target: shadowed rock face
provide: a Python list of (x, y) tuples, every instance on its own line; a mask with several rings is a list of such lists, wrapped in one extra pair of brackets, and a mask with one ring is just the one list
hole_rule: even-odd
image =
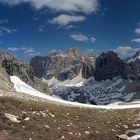
[(41, 57), (37, 56), (31, 59), (30, 64), (32, 67), (34, 71), (34, 74), (39, 78), (43, 77), (46, 79), (50, 79), (53, 77), (55, 77), (60, 80), (63, 81), (67, 79), (71, 79), (78, 75), (81, 71), (84, 78), (88, 78), (92, 75), (94, 74), (95, 68), (95, 58), (93, 55), (89, 54), (87, 54), (85, 55), (80, 52), (80, 49), (76, 48), (70, 48), (65, 53), (58, 51), (53, 51), (49, 52), (48, 56), (44, 57)]
[(19, 60), (18, 60), (14, 57), (9, 54), (4, 52), (5, 51), (0, 50), (0, 57), (1, 61), (0, 65), (4, 71), (5, 72), (6, 72), (8, 76), (7, 77), (15, 75), (19, 77), (21, 80), (37, 89), (44, 92), (47, 92), (47, 84), (45, 84), (40, 81), (35, 77), (31, 66)]
[(106, 53), (103, 53), (97, 58), (96, 63), (96, 67), (95, 78), (96, 80), (100, 80), (113, 79), (114, 77), (121, 76), (124, 78), (128, 78), (127, 77), (131, 70), (130, 71), (129, 65), (125, 64), (117, 55), (117, 54), (111, 51), (110, 51)]

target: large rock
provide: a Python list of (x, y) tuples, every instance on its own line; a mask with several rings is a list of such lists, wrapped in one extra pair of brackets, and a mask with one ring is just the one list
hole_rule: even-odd
[(117, 54), (112, 51), (110, 51), (106, 53), (103, 53), (97, 58), (96, 63), (96, 67), (95, 78), (96, 80), (100, 80), (113, 79), (115, 77), (121, 76), (123, 78), (128, 78), (129, 73), (131, 73), (131, 69), (130, 69), (129, 65), (128, 65), (121, 60), (117, 55)]
[(94, 56), (90, 54), (86, 54), (86, 55), (81, 53), (79, 48), (69, 48), (65, 53), (60, 51), (52, 51), (48, 53), (48, 56), (43, 57), (37, 56), (31, 59), (30, 64), (32, 67), (34, 71), (34, 74), (39, 78), (51, 79), (51, 78), (55, 77), (59, 80), (63, 81), (68, 79), (72, 79), (76, 76), (81, 72), (84, 78), (88, 78), (92, 75), (94, 74), (95, 68), (95, 58)]
[(18, 76), (21, 80), (35, 88), (40, 91), (47, 92), (47, 84), (43, 83), (38, 79), (35, 77), (31, 66), (17, 59), (11, 55), (1, 50), (0, 51), (0, 63), (1, 71), (4, 71), (1, 73), (4, 73), (8, 80), (9, 78), (9, 76), (13, 76), (14, 75)]
[(82, 65), (82, 74), (83, 78), (87, 79), (95, 74), (95, 70), (96, 66), (95, 63), (96, 65), (96, 60), (95, 56), (91, 53), (87, 53), (89, 54), (84, 55), (84, 59)]
[(131, 66), (132, 72), (131, 78), (136, 79), (138, 79), (139, 81), (140, 77), (140, 50), (138, 50), (135, 55), (134, 55), (126, 60), (127, 63)]

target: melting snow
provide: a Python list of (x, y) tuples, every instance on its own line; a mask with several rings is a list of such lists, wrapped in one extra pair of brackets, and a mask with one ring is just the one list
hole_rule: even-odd
[(122, 104), (124, 105), (116, 105), (112, 106), (106, 105), (96, 105), (84, 104), (73, 102), (71, 102), (59, 99), (45, 94), (38, 91), (34, 89), (30, 86), (26, 84), (22, 81), (16, 76), (11, 76), (10, 78), (12, 83), (13, 83), (16, 90), (16, 91), (24, 93), (30, 95), (42, 98), (55, 103), (60, 104), (67, 106), (76, 107), (91, 108), (95, 108), (99, 109), (97, 108), (104, 109), (121, 109), (136, 108), (140, 108), (140, 104), (138, 101), (137, 104), (135, 102), (134, 104), (132, 103), (128, 105)]
[(54, 77), (48, 80), (47, 80), (43, 78), (43, 82), (47, 82), (47, 83), (50, 87), (52, 85), (57, 87), (58, 86), (64, 86), (68, 87), (75, 86), (79, 87), (83, 85), (83, 83), (87, 80), (83, 78), (81, 72), (80, 74), (73, 78), (74, 79), (69, 79), (64, 81), (60, 81), (56, 78)]
[[(103, 105), (108, 104), (114, 100), (123, 99), (121, 100), (127, 101), (131, 101), (135, 93), (126, 94), (126, 93), (122, 91), (124, 91), (126, 87), (123, 83), (124, 82), (122, 78), (118, 77), (113, 79), (114, 80), (108, 80), (100, 82), (95, 81), (94, 77), (92, 77), (87, 80), (78, 84), (74, 85), (76, 86), (71, 86), (67, 87), (61, 86), (53, 87), (52, 89), (52, 93), (55, 95), (59, 96), (64, 99), (70, 101), (75, 101), (82, 102), (92, 104)], [(129, 82), (128, 80), (127, 83)], [(79, 100), (80, 98), (80, 101)]]

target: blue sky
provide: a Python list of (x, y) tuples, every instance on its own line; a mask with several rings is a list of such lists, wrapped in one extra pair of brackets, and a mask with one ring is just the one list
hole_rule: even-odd
[(47, 55), (49, 50), (65, 50), (72, 47), (79, 47), (83, 51), (94, 50), (95, 54), (98, 54), (104, 51), (111, 50), (109, 49), (116, 51), (121, 57), (125, 57), (133, 54), (139, 49), (140, 45), (140, 0), (0, 0), (0, 48), (1, 48), (11, 53), (20, 58), (28, 60), (33, 56), (38, 55)]

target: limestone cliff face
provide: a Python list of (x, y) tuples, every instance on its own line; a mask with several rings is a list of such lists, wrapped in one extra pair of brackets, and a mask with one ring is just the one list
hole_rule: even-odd
[(96, 62), (96, 66), (95, 79), (101, 81), (99, 80), (113, 79), (114, 77), (121, 76), (123, 78), (128, 78), (128, 77), (131, 73), (131, 69), (129, 65), (127, 64), (117, 56), (117, 54), (111, 51), (110, 51), (106, 53), (102, 53), (97, 59)]
[(13, 76), (14, 75), (18, 76), (21, 80), (37, 89), (41, 91), (47, 92), (47, 84), (43, 83), (36, 78), (33, 73), (32, 67), (29, 65), (17, 59), (11, 55), (1, 50), (0, 51), (0, 64), (1, 70), (3, 70), (2, 74), (3, 73), (5, 73), (6, 76), (9, 80), (9, 76)]
[(94, 74), (95, 64), (95, 57), (92, 55), (87, 54), (85, 55), (81, 53), (79, 48), (69, 48), (65, 53), (60, 51), (52, 51), (48, 53), (48, 56), (42, 57), (37, 56), (31, 59), (30, 64), (32, 67), (35, 75), (39, 78), (43, 77), (46, 79), (50, 79), (53, 77), (55, 77), (60, 80), (63, 81), (67, 79), (71, 79), (78, 75), (81, 71), (84, 78), (87, 78)]

